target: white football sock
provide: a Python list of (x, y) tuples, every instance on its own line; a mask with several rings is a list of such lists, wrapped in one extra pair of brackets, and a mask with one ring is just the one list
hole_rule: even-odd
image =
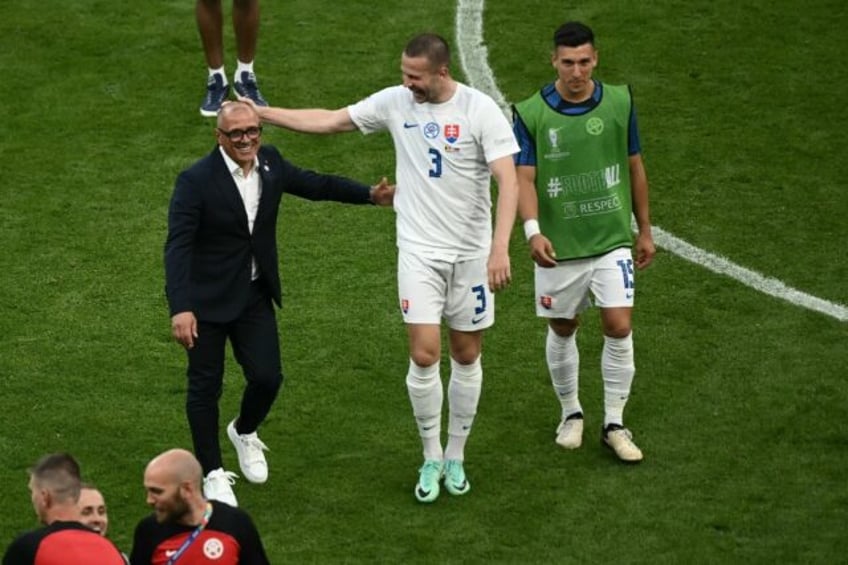
[(626, 338), (615, 338), (604, 336), (604, 343), (601, 361), (601, 367), (604, 385), (604, 396), (605, 408), (604, 427), (612, 424), (623, 425), (623, 411), (629, 397), (631, 387), (635, 372), (632, 332)]
[(442, 460), (443, 454), (440, 439), (441, 410), (443, 399), (443, 392), (438, 361), (429, 367), (420, 367), (411, 360), (406, 380), (407, 389), (422, 442), (424, 458)]
[(579, 352), (576, 342), (577, 330), (569, 337), (558, 336), (549, 326), (546, 341), (546, 356), (548, 368), (553, 388), (561, 404), (562, 414), (563, 419), (582, 410), (579, 400)]
[(462, 365), (451, 359), (451, 375), (448, 388), (449, 403), (450, 411), (449, 416), (448, 439), (445, 451), (445, 459), (464, 460), (464, 448), (476, 414), (482, 387), (482, 368), (479, 356), (472, 364)]

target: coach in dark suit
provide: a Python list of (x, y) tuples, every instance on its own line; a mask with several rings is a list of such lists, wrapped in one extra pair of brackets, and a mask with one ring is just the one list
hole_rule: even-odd
[(174, 338), (186, 348), (188, 357), (188, 385), (186, 410), (196, 455), (204, 470), (204, 496), (237, 505), (233, 489), (235, 474), (224, 470), (220, 451), (218, 400), (222, 391), (226, 339), (230, 340), (235, 355), (247, 381), (238, 417), (227, 426), (227, 432), (236, 449), (242, 474), (251, 482), (265, 482), (268, 472), (263, 450), (267, 449), (255, 433), (272, 406), (282, 382), (278, 332), (272, 301), (280, 307), (281, 295), (276, 238), (277, 213), (284, 192), (312, 200), (331, 200), (355, 204), (391, 204), (395, 189), (384, 180), (375, 188), (341, 177), (306, 171), (286, 161), (274, 147), (260, 145), (261, 131), (260, 120), (251, 106), (242, 102), (230, 102), (219, 112), (216, 132), (218, 147), (178, 176), (170, 204), (165, 255), (166, 290)]

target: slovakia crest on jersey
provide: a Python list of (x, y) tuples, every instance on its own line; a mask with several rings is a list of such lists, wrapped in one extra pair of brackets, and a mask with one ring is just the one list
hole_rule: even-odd
[(460, 128), (459, 124), (447, 124), (444, 126), (445, 138), (448, 142), (452, 144), (456, 142), (460, 135)]

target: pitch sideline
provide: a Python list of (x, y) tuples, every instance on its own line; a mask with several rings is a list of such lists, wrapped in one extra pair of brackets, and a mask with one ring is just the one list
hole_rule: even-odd
[[(765, 294), (784, 300), (801, 307), (827, 315), (843, 322), (848, 321), (848, 307), (813, 296), (788, 286), (783, 282), (738, 265), (723, 257), (699, 248), (680, 239), (657, 226), (653, 226), (653, 235), (656, 244), (678, 256), (718, 274), (730, 277)], [(456, 33), (455, 42), (460, 62), (470, 85), (490, 95), (498, 104), (507, 116), (511, 118), (509, 104), (498, 88), (492, 71), (488, 63), (488, 51), (484, 44), (482, 27), (484, 0), (458, 0), (456, 11)]]

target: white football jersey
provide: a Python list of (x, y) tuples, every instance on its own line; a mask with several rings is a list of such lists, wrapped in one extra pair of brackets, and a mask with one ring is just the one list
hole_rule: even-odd
[(488, 95), (458, 82), (456, 91), (451, 99), (441, 104), (416, 103), (410, 90), (400, 85), (384, 89), (348, 107), (352, 121), (364, 135), (387, 129), (393, 138), (396, 156), (396, 191), (394, 202), (397, 218), (397, 246), (402, 250), (448, 261), (489, 256), (492, 233), (491, 196), (489, 162), (518, 152), (519, 148), (509, 123), (499, 107)]

